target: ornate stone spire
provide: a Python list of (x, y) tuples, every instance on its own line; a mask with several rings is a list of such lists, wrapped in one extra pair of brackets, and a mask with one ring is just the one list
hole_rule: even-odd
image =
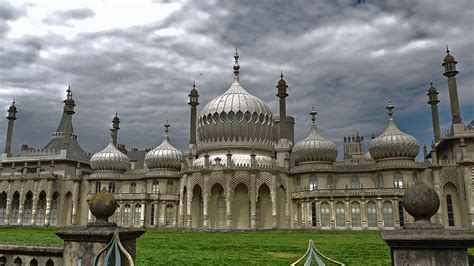
[(7, 113), (8, 111), (8, 116), (6, 117), (8, 120), (8, 125), (6, 139), (4, 150), (4, 154), (5, 152), (9, 157), (11, 154), (11, 150), (13, 134), (14, 121), (18, 118), (16, 118), (17, 109), (15, 105), (15, 101), (13, 98), (12, 105), (8, 108)]
[(431, 105), (432, 118), (433, 130), (435, 142), (438, 142), (440, 139), (440, 127), (438, 109), (437, 105), (440, 101), (438, 99), (438, 94), (439, 94), (436, 89), (433, 85), (433, 82), (430, 83), (430, 87), (427, 94), (428, 98), (428, 102), (427, 103)]

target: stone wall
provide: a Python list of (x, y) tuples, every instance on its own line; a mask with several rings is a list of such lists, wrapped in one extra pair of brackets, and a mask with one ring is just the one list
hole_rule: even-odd
[(61, 246), (35, 245), (29, 244), (0, 244), (0, 266), (13, 265), (38, 265), (55, 266), (59, 266), (63, 264), (63, 247)]

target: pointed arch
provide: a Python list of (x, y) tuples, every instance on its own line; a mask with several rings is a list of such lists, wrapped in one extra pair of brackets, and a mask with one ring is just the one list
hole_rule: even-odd
[(195, 184), (193, 188), (193, 191), (191, 205), (191, 209), (192, 227), (194, 228), (198, 228), (203, 226), (203, 192), (202, 188), (199, 184)]
[(51, 202), (50, 211), (50, 216), (49, 221), (50, 225), (57, 225), (58, 212), (59, 196), (59, 192), (57, 191), (56, 190), (53, 194)]
[(5, 218), (7, 203), (7, 194), (4, 190), (1, 194), (0, 192), (0, 225), (3, 225), (5, 222)]
[(211, 186), (208, 205), (209, 225), (210, 228), (224, 228), (225, 226), (226, 203), (225, 202), (225, 194), (223, 186), (219, 183), (215, 183)]
[(33, 258), (30, 262), (30, 264), (28, 265), (33, 266), (38, 266), (38, 261), (37, 260)]
[(15, 191), (13, 194), (11, 206), (10, 223), (11, 225), (15, 225), (18, 224), (19, 207), (20, 203), (20, 195), (18, 191)]
[(257, 209), (257, 223), (259, 228), (264, 228), (268, 229), (272, 228), (272, 207), (271, 194), (269, 186), (267, 184), (263, 184), (258, 188)]
[(35, 224), (38, 225), (43, 225), (45, 220), (46, 202), (46, 192), (43, 190), (42, 190), (39, 195), (39, 197), (36, 206), (36, 220)]
[(287, 228), (288, 226), (286, 217), (287, 201), (287, 196), (285, 187), (282, 185), (280, 185), (277, 190), (276, 202), (277, 214), (277, 227), (280, 228)]
[(233, 194), (232, 207), (232, 222), (233, 228), (250, 228), (250, 209), (249, 190), (247, 186), (243, 183), (238, 183), (234, 188)]
[(72, 215), (73, 201), (73, 197), (71, 192), (69, 190), (65, 195), (63, 199), (61, 211), (61, 225), (70, 225), (72, 222)]
[(456, 186), (452, 182), (447, 182), (443, 187), (443, 196), (441, 202), (443, 213), (443, 223), (445, 227), (449, 228), (459, 228), (462, 226), (461, 221), (461, 211), (459, 208), (461, 202), (460, 201), (458, 190)]
[(23, 205), (23, 219), (22, 224), (26, 224), (26, 225), (31, 223), (31, 219), (33, 203), (33, 193), (30, 191), (28, 191), (25, 196), (24, 202)]
[(383, 202), (383, 213), (384, 223), (384, 227), (394, 227), (393, 210), (393, 206), (392, 202), (387, 200)]

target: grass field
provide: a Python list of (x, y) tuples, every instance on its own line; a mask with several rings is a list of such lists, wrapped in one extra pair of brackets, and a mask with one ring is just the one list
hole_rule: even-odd
[[(278, 265), (288, 265), (302, 255), (306, 251), (308, 239), (313, 239), (318, 249), (326, 255), (349, 265), (390, 265), (390, 255), (388, 246), (381, 240), (377, 232), (313, 232), (291, 231), (230, 232), (195, 232), (176, 230), (149, 230), (140, 237), (137, 243), (137, 265), (144, 265)], [(55, 228), (0, 228), (0, 242), (59, 244), (63, 241), (54, 234)]]

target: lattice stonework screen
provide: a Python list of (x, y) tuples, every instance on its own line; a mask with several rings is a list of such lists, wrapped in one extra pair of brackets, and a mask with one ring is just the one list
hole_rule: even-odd
[(456, 186), (456, 187), (459, 191), (458, 171), (457, 167), (454, 166), (450, 167), (445, 167), (441, 168), (440, 173), (440, 187), (443, 188), (445, 184), (450, 183), (451, 183)]
[(214, 184), (220, 184), (224, 190), (224, 193), (226, 193), (226, 189), (227, 189), (225, 185), (226, 181), (225, 180), (225, 176), (223, 172), (224, 171), (215, 171), (211, 172), (208, 184), (208, 188), (209, 194), (210, 196), (210, 193)]

